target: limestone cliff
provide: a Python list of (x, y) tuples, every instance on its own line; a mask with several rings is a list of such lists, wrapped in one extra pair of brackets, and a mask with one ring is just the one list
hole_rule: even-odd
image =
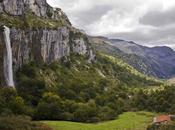
[(55, 20), (58, 20), (62, 18), (69, 20), (68, 19), (64, 12), (60, 11), (62, 10), (58, 8), (53, 8), (47, 4), (46, 0), (0, 0), (0, 12), (5, 12), (9, 14), (9, 15), (18, 16), (24, 15), (24, 14), (26, 10), (26, 9), (30, 9), (36, 16), (41, 17), (47, 18), (51, 18)]
[[(41, 62), (50, 63), (59, 60), (61, 57), (68, 56), (72, 53), (76, 53), (87, 56), (88, 60), (92, 60), (94, 56), (89, 43), (88, 39), (85, 34), (80, 31), (72, 26), (64, 12), (59, 8), (55, 9), (47, 4), (46, 0), (0, 0), (0, 26), (7, 25), (10, 29), (10, 37), (12, 49), (13, 59), (13, 70), (17, 70), (21, 65), (26, 64), (32, 61), (37, 62)], [(2, 73), (3, 71), (3, 58), (4, 46), (3, 31), (3, 27), (1, 27), (0, 32), (0, 67)], [(3, 74), (0, 75), (0, 81), (1, 85), (4, 85), (3, 80)]]

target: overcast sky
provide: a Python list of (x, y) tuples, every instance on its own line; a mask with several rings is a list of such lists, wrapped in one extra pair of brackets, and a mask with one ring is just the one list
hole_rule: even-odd
[(147, 45), (151, 46), (158, 45), (165, 46), (163, 45), (169, 46), (175, 48), (175, 0), (47, 0), (50, 5), (61, 8), (68, 16), (70, 20), (74, 26), (79, 28), (85, 30), (87, 34), (99, 36), (107, 36), (111, 38), (118, 38), (127, 40), (131, 41), (131, 40), (143, 45)]

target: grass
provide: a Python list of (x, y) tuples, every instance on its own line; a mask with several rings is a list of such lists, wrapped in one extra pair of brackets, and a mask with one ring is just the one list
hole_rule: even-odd
[(55, 130), (146, 130), (146, 128), (148, 125), (148, 124), (152, 122), (152, 119), (154, 115), (153, 113), (145, 112), (127, 112), (119, 116), (116, 120), (100, 123), (94, 124), (78, 123), (63, 121), (45, 121), (43, 122), (47, 124)]

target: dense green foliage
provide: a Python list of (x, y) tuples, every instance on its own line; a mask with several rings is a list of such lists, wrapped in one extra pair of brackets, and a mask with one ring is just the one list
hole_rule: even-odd
[[(17, 92), (12, 89), (1, 89), (0, 94), (1, 99), (0, 104), (1, 114), (7, 113), (30, 115), (33, 119), (44, 120), (62, 120), (82, 122), (95, 122), (114, 119), (120, 114), (126, 111), (142, 110), (174, 113), (174, 99), (175, 95), (174, 87), (157, 87), (163, 84), (162, 83), (151, 78), (146, 77), (125, 63), (113, 57), (101, 54), (98, 54), (94, 63), (89, 63), (84, 56), (74, 55), (68, 58), (64, 58), (57, 62), (48, 65), (32, 63), (25, 65), (18, 71), (16, 76), (17, 86)], [(161, 89), (151, 89), (156, 87)]]
[(148, 130), (175, 130), (175, 123), (173, 122), (168, 124), (155, 125), (153, 124), (154, 125), (149, 125), (147, 129)]
[(19, 94), (25, 101), (28, 106), (33, 109), (30, 114), (36, 119), (51, 120), (63, 120), (85, 122), (95, 122), (117, 118), (116, 117), (120, 114), (125, 111), (131, 110), (130, 103), (130, 95), (132, 95), (130, 88), (142, 88), (140, 87), (148, 88), (152, 86), (158, 86), (162, 83), (153, 79), (146, 77), (135, 70), (120, 60), (106, 55), (99, 54), (97, 57), (96, 62), (92, 63), (88, 63), (85, 57), (76, 55), (73, 55), (67, 59), (67, 60), (63, 58), (60, 62), (53, 63), (49, 65), (42, 64), (38, 65), (33, 63), (25, 65), (18, 71), (17, 76), (17, 90)]
[(46, 125), (45, 124), (31, 121), (30, 117), (22, 116), (16, 116), (19, 115), (31, 115), (29, 114), (33, 113), (32, 108), (26, 105), (23, 99), (23, 98), (18, 95), (16, 90), (9, 88), (1, 88), (0, 91), (0, 130), (52, 130), (51, 128)]
[(14, 114), (25, 114), (29, 113), (26, 111), (30, 109), (25, 105), (24, 101), (17, 93), (14, 89), (10, 89), (4, 88), (0, 90), (0, 115), (8, 115), (13, 113)]
[(59, 121), (45, 121), (43, 122), (47, 124), (51, 127), (55, 129), (53, 130), (146, 130), (147, 125), (151, 122), (154, 115), (152, 113), (146, 112), (126, 112), (128, 113), (124, 113), (121, 115), (116, 119), (112, 121), (103, 122), (96, 124), (78, 123), (73, 122)]
[(164, 112), (174, 114), (175, 112), (175, 86), (168, 86), (159, 90), (160, 89), (149, 91), (151, 90), (139, 90), (138, 93), (137, 91), (133, 97), (133, 102), (132, 107), (138, 108), (136, 109), (139, 110), (144, 110), (160, 112)]
[(51, 128), (44, 124), (42, 123), (34, 122), (33, 123), (29, 117), (21, 116), (9, 116), (5, 117), (0, 117), (0, 129), (3, 130), (52, 130)]

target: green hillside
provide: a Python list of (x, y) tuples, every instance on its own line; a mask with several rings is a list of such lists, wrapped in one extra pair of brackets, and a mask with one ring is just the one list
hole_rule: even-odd
[(119, 58), (117, 59), (122, 59), (122, 60), (130, 65), (136, 69), (140, 72), (146, 75), (153, 76), (157, 77), (156, 76), (154, 72), (149, 64), (149, 59), (144, 58), (134, 54), (129, 54), (125, 53), (118, 48), (114, 46), (109, 43), (109, 45), (107, 42), (97, 38), (90, 38), (91, 42), (93, 46), (96, 51), (110, 55), (117, 57)]
[[(85, 122), (95, 122), (117, 118), (116, 117), (120, 114), (125, 111), (131, 110), (129, 96), (133, 95), (132, 88), (146, 88), (155, 87), (161, 85), (162, 83), (154, 79), (146, 77), (137, 71), (127, 64), (120, 60), (111, 56), (102, 54), (97, 54), (96, 59), (93, 63), (88, 63), (85, 57), (77, 55), (73, 55), (68, 58), (63, 58), (60, 62), (49, 64), (51, 65), (42, 64), (36, 65), (38, 64), (33, 63), (25, 65), (18, 71), (17, 76), (17, 89), (20, 96), (24, 99), (26, 103), (34, 109), (34, 114), (32, 111), (33, 118), (40, 119), (49, 120), (67, 120)], [(53, 111), (55, 112), (53, 115)]]
[[(145, 111), (174, 113), (174, 105), (173, 105), (175, 96), (174, 91), (174, 87), (165, 87), (162, 82), (146, 76), (142, 74), (121, 60), (115, 57), (101, 53), (97, 53), (95, 59), (92, 64), (88, 62), (87, 57), (74, 54), (69, 57), (62, 58), (61, 61), (50, 64), (38, 63), (32, 63), (22, 66), (17, 72), (15, 77), (17, 82), (16, 90), (3, 88), (0, 92), (0, 114), (8, 115), (10, 114), (31, 116), (33, 120), (56, 120), (59, 122), (45, 122), (47, 123), (55, 128), (63, 127), (63, 130), (69, 129), (71, 127), (77, 130), (85, 129), (86, 126), (88, 130), (92, 129), (97, 130), (102, 128), (106, 129), (109, 128), (112, 130), (118, 128), (118, 130), (123, 130), (124, 127), (127, 130), (141, 130), (146, 128), (147, 124), (151, 122), (153, 116), (141, 113), (131, 113), (128, 111)], [(91, 124), (87, 124), (64, 122), (62, 121), (68, 121), (90, 123), (94, 123), (106, 121), (110, 121), (105, 123)]]
[(106, 38), (95, 37), (91, 37), (89, 38), (92, 44), (96, 51), (97, 51), (111, 55), (112, 55), (121, 59), (133, 67), (140, 72), (146, 75), (162, 79), (167, 79), (172, 77), (173, 75), (174, 77), (174, 64), (172, 60), (175, 55), (175, 53), (171, 48), (165, 47), (160, 47), (150, 48), (145, 46), (141, 46), (141, 45), (135, 43), (122, 40), (119, 40), (115, 39), (111, 40)]

